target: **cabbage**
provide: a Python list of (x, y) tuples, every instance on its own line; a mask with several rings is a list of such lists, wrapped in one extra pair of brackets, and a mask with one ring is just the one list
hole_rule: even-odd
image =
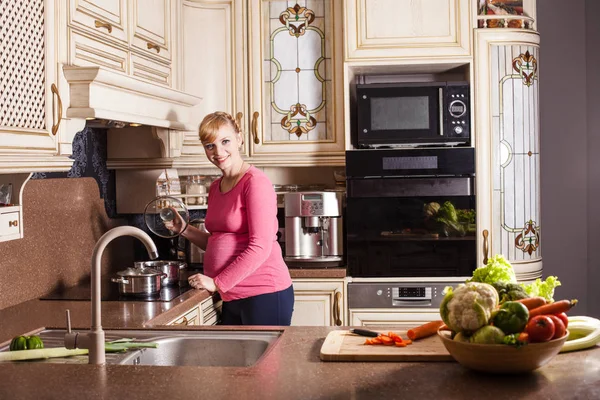
[(526, 292), (532, 297), (536, 296), (540, 296), (545, 298), (550, 302), (554, 301), (553, 297), (555, 288), (561, 285), (561, 283), (556, 276), (548, 276), (545, 281), (541, 281), (538, 277), (533, 283), (529, 284), (522, 284)]
[(472, 278), (467, 280), (467, 282), (479, 282), (491, 284), (498, 282), (508, 283), (509, 282), (517, 282), (515, 274), (512, 265), (501, 255), (497, 255), (487, 260), (489, 261), (485, 266), (477, 268), (474, 272)]

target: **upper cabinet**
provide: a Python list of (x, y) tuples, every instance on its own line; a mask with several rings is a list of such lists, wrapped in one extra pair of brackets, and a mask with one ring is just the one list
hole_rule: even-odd
[[(342, 39), (341, 2), (323, 0), (291, 2), (279, 0), (240, 0), (230, 1), (192, 0), (183, 2), (182, 65), (182, 90), (194, 94), (203, 94), (206, 100), (197, 109), (196, 120), (198, 124), (206, 114), (219, 110), (228, 112), (236, 118), (245, 136), (244, 154), (254, 165), (342, 165), (344, 161), (344, 150), (342, 66)], [(195, 132), (190, 132), (185, 138), (181, 162), (201, 164), (203, 151)], [(211, 40), (197, 40), (209, 36)]]
[(30, 1), (10, 1), (3, 4), (0, 16), (0, 54), (2, 54), (0, 78), (0, 173), (19, 171), (25, 164), (28, 173), (35, 170), (52, 171), (68, 169), (73, 163), (68, 157), (58, 157), (60, 137), (59, 130), (64, 111), (58, 87), (58, 73), (56, 65), (55, 16), (55, 2), (51, 0), (32, 0)]
[(469, 0), (345, 0), (345, 55), (347, 61), (358, 60), (388, 60), (408, 58), (471, 56), (471, 14), (472, 8)]
[(127, 74), (152, 83), (171, 87), (175, 85), (174, 68), (172, 57), (172, 35), (171, 31), (176, 15), (174, 11), (178, 1), (164, 0), (65, 0), (69, 2), (68, 29), (68, 64), (72, 66), (98, 66)]

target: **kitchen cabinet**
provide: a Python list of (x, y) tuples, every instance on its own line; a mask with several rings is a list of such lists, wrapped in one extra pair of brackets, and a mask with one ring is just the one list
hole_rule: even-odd
[(99, 66), (132, 76), (152, 83), (170, 87), (175, 86), (174, 71), (175, 67), (172, 56), (172, 27), (177, 25), (175, 9), (177, 1), (161, 0), (62, 0), (69, 2), (69, 17), (67, 22), (68, 40), (68, 55), (67, 64), (80, 67)]
[(400, 310), (392, 309), (349, 309), (349, 326), (356, 326), (375, 327), (392, 326), (405, 328), (407, 329), (415, 327), (434, 320), (442, 319), (437, 309), (404, 309)]
[[(343, 122), (342, 53), (341, 38), (342, 34), (341, 3), (329, 0), (320, 0), (293, 5), (286, 1), (237, 0), (233, 1), (192, 0), (183, 2), (182, 63), (182, 90), (192, 94), (210, 94), (197, 111), (195, 121), (198, 125), (206, 114), (218, 110), (227, 111), (237, 119), (245, 137), (243, 155), (254, 164), (260, 166), (286, 165), (291, 166), (343, 165), (345, 148)], [(188, 132), (185, 137), (182, 153), (182, 162), (194, 163), (192, 157), (197, 158), (199, 167), (207, 164), (196, 132)], [(198, 40), (199, 36), (211, 40)], [(203, 54), (212, 54), (209, 59)]]
[(70, 141), (67, 149), (60, 148), (63, 141), (63, 132), (60, 128), (65, 110), (61, 97), (62, 88), (59, 79), (57, 65), (57, 47), (55, 31), (56, 17), (56, 2), (48, 0), (32, 0), (25, 2), (7, 2), (3, 4), (0, 16), (0, 54), (2, 54), (2, 72), (0, 76), (0, 173), (15, 172), (50, 171), (68, 170), (74, 161), (68, 158), (70, 152)]
[(538, 60), (539, 56), (539, 35), (534, 31), (522, 29), (477, 29), (475, 35), (475, 97), (477, 192), (477, 225), (483, 236), (482, 251), (478, 256), (478, 265), (484, 263), (487, 257), (496, 254), (503, 254), (513, 265), (518, 279), (528, 281), (542, 276), (540, 204), (540, 161)]
[(344, 279), (294, 279), (293, 282), (295, 300), (291, 326), (340, 326), (346, 324), (346, 283)]
[(197, 303), (195, 306), (167, 324), (168, 325), (196, 326), (200, 325), (200, 315), (199, 306)]
[(344, 12), (345, 16), (345, 56), (347, 61), (362, 60), (396, 60), (410, 58), (467, 57), (471, 55), (471, 33), (472, 9), (470, 0), (346, 0)]
[(215, 325), (220, 321), (222, 302), (218, 296), (211, 296), (195, 305), (167, 324), (168, 325), (178, 325), (191, 326), (206, 325), (204, 326)]

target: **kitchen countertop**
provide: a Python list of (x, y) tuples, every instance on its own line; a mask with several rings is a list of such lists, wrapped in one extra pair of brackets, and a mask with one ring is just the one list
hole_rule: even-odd
[[(30, 362), (0, 364), (0, 398), (5, 399), (164, 399), (208, 398), (279, 399), (351, 399), (436, 397), (446, 399), (482, 398), (488, 396), (500, 399), (593, 399), (600, 398), (600, 348), (559, 355), (547, 365), (531, 374), (515, 376), (493, 376), (470, 371), (453, 362), (394, 363), (338, 362), (320, 362), (319, 354), (324, 338), (338, 327), (286, 327), (281, 337), (257, 364), (251, 367), (157, 367), (145, 366), (45, 364)], [(64, 309), (70, 308), (74, 327), (89, 328), (90, 303), (85, 301), (45, 301), (34, 300), (0, 311), (0, 343), (15, 335), (44, 327), (64, 327)], [(187, 309), (189, 305), (201, 301), (209, 296), (206, 291), (190, 291), (183, 295), (185, 299), (177, 304), (102, 302), (104, 328), (142, 328), (165, 323)], [(211, 330), (236, 329), (241, 327), (165, 327), (161, 329)], [(251, 330), (266, 329), (244, 327)]]

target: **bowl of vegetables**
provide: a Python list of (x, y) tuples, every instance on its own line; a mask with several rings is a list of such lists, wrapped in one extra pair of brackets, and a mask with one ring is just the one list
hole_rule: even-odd
[(536, 370), (549, 362), (559, 353), (568, 337), (568, 330), (562, 337), (544, 342), (534, 343), (529, 343), (522, 345), (494, 344), (484, 344), (474, 343), (452, 339), (452, 331), (439, 330), (438, 335), (447, 350), (458, 363), (470, 369), (492, 373), (515, 374)]

